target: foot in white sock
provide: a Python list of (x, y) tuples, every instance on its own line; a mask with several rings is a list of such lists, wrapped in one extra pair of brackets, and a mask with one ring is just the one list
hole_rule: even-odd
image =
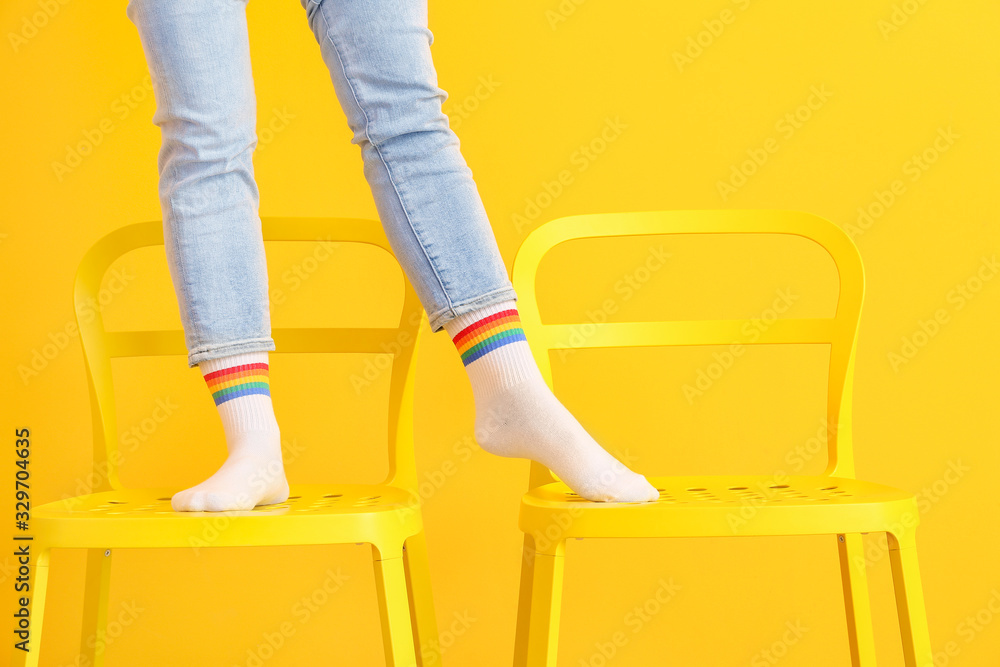
[(282, 463), (280, 433), (274, 414), (269, 391), (268, 352), (249, 352), (201, 362), (199, 367), (211, 391), (223, 423), (228, 453), (227, 459), (215, 474), (200, 484), (176, 493), (170, 502), (175, 511), (218, 511), (251, 509), (255, 506), (283, 502), (288, 498), (289, 490)]
[(545, 465), (581, 497), (595, 501), (653, 501), (659, 497), (658, 491), (643, 476), (631, 471), (599, 445), (550, 391), (535, 363), (521, 327), (514, 301), (507, 301), (462, 315), (446, 323), (445, 328), (460, 352), (471, 382), (475, 400), (477, 440), (482, 448), (500, 456), (527, 458)]

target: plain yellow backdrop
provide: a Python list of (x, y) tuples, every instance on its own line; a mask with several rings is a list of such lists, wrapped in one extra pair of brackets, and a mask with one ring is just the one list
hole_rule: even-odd
[[(451, 95), (445, 105), (479, 187), (508, 268), (524, 235), (547, 219), (578, 213), (652, 209), (783, 208), (814, 212), (849, 230), (861, 250), (868, 280), (856, 364), (854, 427), (858, 475), (921, 495), (920, 556), (936, 665), (984, 667), (1000, 663), (999, 355), (1000, 311), (997, 132), (1000, 6), (986, 0), (811, 3), (782, 0), (611, 3), (587, 0), (474, 3), (434, 0), (429, 13), (440, 85)], [(143, 54), (123, 1), (6, 0), (0, 8), (4, 102), (0, 211), (2, 432), (13, 449), (14, 428), (33, 429), (33, 502), (86, 492), (91, 441), (86, 383), (71, 297), (72, 274), (86, 249), (111, 229), (160, 216), (156, 186), (159, 137)], [(798, 665), (839, 667), (848, 663), (836, 549), (829, 539), (574, 541), (569, 547), (560, 665)], [(351, 545), (320, 549), (182, 550), (116, 554), (107, 665), (382, 665), (373, 579), (364, 549)], [(733, 360), (712, 349), (570, 352), (554, 365), (556, 392), (596, 438), (648, 474), (820, 472), (825, 350), (821, 346), (758, 347)], [(437, 614), (446, 665), (509, 666), (512, 654), (520, 552), (516, 516), (528, 464), (494, 457), (474, 446), (472, 394), (447, 335), (427, 335), (418, 368), (417, 447)], [(552, 253), (541, 273), (542, 304), (554, 321), (763, 316), (782, 297), (795, 318), (828, 314), (836, 297), (829, 262), (806, 242), (641, 238), (565, 245)], [(256, 164), (262, 215), (377, 217), (359, 155), (298, 2), (253, 0), (247, 9), (259, 112)], [(384, 468), (384, 379), (367, 356), (293, 358), (272, 355), (273, 393), (292, 483), (374, 480)], [(197, 370), (174, 358), (129, 360), (117, 366), (125, 484), (190, 486), (215, 471), (225, 453), (222, 432)], [(374, 254), (342, 246), (322, 252), (312, 243), (268, 247), (274, 326), (387, 321), (398, 302), (399, 272)], [(110, 327), (180, 326), (162, 249), (148, 249), (122, 258), (102, 308)], [(82, 566), (80, 553), (55, 554), (42, 665), (77, 665)], [(881, 665), (902, 665), (883, 540), (869, 535), (872, 598)], [(0, 557), (0, 583), (13, 601), (13, 556)], [(656, 593), (671, 582), (677, 592), (661, 605)], [(616, 632), (628, 639), (608, 657)], [(335, 580), (336, 594), (316, 595)]]

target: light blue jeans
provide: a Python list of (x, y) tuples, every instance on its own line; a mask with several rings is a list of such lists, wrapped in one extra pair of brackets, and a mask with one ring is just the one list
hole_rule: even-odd
[[(245, 0), (130, 0), (125, 13), (138, 29), (157, 100), (153, 121), (161, 129), (162, 145), (158, 158), (159, 186), (167, 257), (185, 332), (189, 365), (242, 352), (274, 350), (268, 306), (268, 283), (252, 158), (257, 143), (255, 93), (250, 64)], [(447, 95), (438, 85), (430, 49), (434, 37), (427, 26), (427, 0), (300, 0), (353, 134), (352, 142), (361, 147), (365, 175), (391, 247), (427, 311), (432, 332), (457, 315), (516, 297), (471, 172), (441, 106)]]

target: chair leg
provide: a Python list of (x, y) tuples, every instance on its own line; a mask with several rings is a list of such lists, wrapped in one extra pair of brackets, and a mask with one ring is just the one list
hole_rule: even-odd
[(930, 641), (914, 534), (911, 529), (907, 534), (898, 536), (887, 533), (890, 560), (905, 663), (906, 667), (933, 667), (933, 654)]
[(560, 540), (543, 552), (535, 549), (532, 568), (533, 572), (529, 602), (530, 603), (526, 648), (526, 667), (556, 667), (557, 661), (558, 645), (564, 565), (565, 542)]
[(419, 667), (439, 667), (442, 663), (432, 593), (425, 535), (421, 532), (406, 540), (404, 547), (404, 565), (411, 616), (414, 624), (414, 641), (417, 653), (416, 657)]
[[(10, 667), (38, 667), (41, 645), (45, 602), (47, 589), (50, 551), (43, 548), (37, 552), (37, 558), (28, 563), (27, 589), (16, 593), (16, 610), (27, 608), (28, 637), (15, 635)], [(21, 607), (20, 598), (27, 598), (29, 604), (25, 607)], [(17, 644), (22, 642), (25, 650), (18, 648)], [(30, 548), (37, 548), (39, 544), (33, 544)]]
[(103, 667), (105, 654), (108, 604), (112, 556), (109, 549), (87, 549), (87, 560), (85, 580), (83, 619), (80, 646), (81, 664), (97, 667)]
[(841, 574), (851, 656), (851, 666), (856, 667), (870, 667), (876, 664), (874, 637), (867, 577), (867, 571), (862, 534), (837, 534)]
[(416, 667), (414, 640), (415, 633), (411, 619), (402, 549), (401, 545), (391, 551), (373, 545), (373, 562), (385, 655), (386, 667)]
[(528, 652), (528, 639), (531, 614), (532, 589), (536, 551), (533, 536), (525, 532), (523, 543), (517, 616), (513, 667), (526, 667)]
[[(529, 632), (531, 625), (531, 613), (533, 601), (533, 590), (537, 552), (533, 535), (525, 532), (523, 543), (515, 639), (514, 662), (514, 667), (526, 667), (528, 663)], [(562, 548), (560, 544), (558, 553), (563, 554)]]

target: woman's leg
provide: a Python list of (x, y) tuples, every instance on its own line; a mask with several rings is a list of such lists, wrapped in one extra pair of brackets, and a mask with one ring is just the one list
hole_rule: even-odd
[(473, 177), (441, 106), (447, 94), (438, 87), (430, 49), (433, 37), (427, 26), (427, 0), (301, 0), (357, 144), (362, 151), (365, 174), (390, 243), (428, 313), (433, 332), (445, 328), (462, 355), (474, 392), (479, 445), (498, 455), (531, 458), (547, 466), (582, 496), (594, 500), (654, 500), (659, 494), (641, 475), (634, 474), (599, 446), (548, 389), (532, 357), (519, 324), (514, 293)]
[(199, 365), (223, 421), (229, 456), (217, 473), (204, 483), (176, 494), (171, 501), (176, 510), (234, 510), (286, 500), (288, 491), (281, 463), (280, 434), (274, 416), (268, 386), (268, 351), (275, 349), (270, 330), (267, 274), (251, 155), (256, 145), (256, 103), (250, 65), (245, 0), (130, 0), (125, 13), (138, 29), (153, 84), (157, 107), (153, 120), (163, 133), (159, 160), (159, 186), (167, 258), (185, 332), (189, 366)]
[(419, 295), (434, 332), (441, 329), (445, 321), (483, 305), (516, 298), (471, 173), (459, 151), (459, 142), (440, 107), (447, 94), (437, 86), (430, 51), (431, 34), (427, 28), (426, 2), (410, 0), (340, 0), (318, 3), (314, 0), (301, 0), (353, 133), (353, 142), (361, 147), (365, 174), (391, 245)]

